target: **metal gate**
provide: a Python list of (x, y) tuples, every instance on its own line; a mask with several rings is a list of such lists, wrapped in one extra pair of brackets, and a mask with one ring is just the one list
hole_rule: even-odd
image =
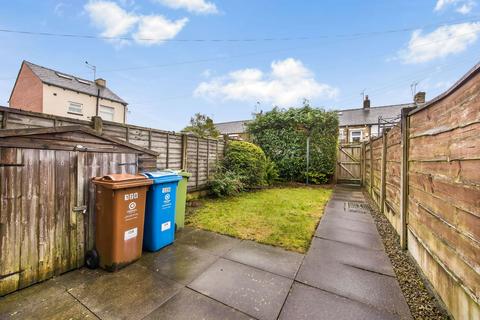
[(362, 144), (339, 144), (338, 148), (337, 157), (337, 163), (335, 175), (336, 175), (336, 181), (339, 183), (350, 183), (361, 184), (361, 180), (362, 174), (361, 170), (361, 166)]

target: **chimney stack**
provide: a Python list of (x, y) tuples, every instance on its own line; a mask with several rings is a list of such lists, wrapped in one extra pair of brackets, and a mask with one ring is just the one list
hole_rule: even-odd
[(99, 78), (95, 80), (95, 83), (99, 86), (103, 88), (107, 87), (106, 86), (106, 80), (101, 78)]
[(424, 92), (419, 92), (415, 94), (414, 99), (414, 103), (419, 104), (421, 104), (425, 103), (426, 93)]
[(363, 102), (363, 109), (369, 109), (370, 107), (370, 101), (368, 95), (366, 95)]

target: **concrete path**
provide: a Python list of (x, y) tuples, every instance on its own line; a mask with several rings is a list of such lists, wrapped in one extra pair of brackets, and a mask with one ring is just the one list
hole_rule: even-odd
[(109, 273), (99, 270), (80, 269), (23, 290), (0, 299), (0, 319), (255, 319), (409, 319), (409, 312), (365, 202), (360, 191), (338, 187), (329, 203), (307, 254), (303, 255), (248, 241), (244, 241), (204, 231), (188, 229), (178, 234), (175, 244), (157, 253), (147, 253), (137, 262), (115, 273)]

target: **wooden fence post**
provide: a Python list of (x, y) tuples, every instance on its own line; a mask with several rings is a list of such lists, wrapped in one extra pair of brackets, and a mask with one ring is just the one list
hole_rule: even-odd
[(210, 170), (209, 166), (210, 150), (210, 141), (208, 137), (206, 138), (207, 140), (207, 161), (206, 165), (207, 175), (207, 181), (209, 181)]
[(98, 116), (93, 116), (92, 118), (92, 122), (93, 128), (97, 133), (102, 134), (103, 130), (103, 120)]
[(151, 149), (152, 145), (152, 129), (149, 129), (148, 132), (148, 149)]
[(187, 170), (187, 155), (188, 141), (188, 137), (186, 134), (182, 134), (182, 144), (181, 163), (181, 169), (183, 170)]
[(385, 202), (386, 188), (386, 175), (387, 143), (387, 130), (383, 130), (382, 137), (382, 147), (381, 168), (381, 177), (380, 198), (380, 212), (384, 213)]
[(197, 189), (199, 185), (199, 138), (197, 135), (196, 144), (196, 179), (195, 184)]
[(168, 170), (169, 166), (170, 150), (169, 151), (170, 147), (170, 135), (167, 131), (166, 142), (166, 167)]
[(370, 148), (369, 153), (370, 151), (370, 196), (373, 197), (373, 143), (372, 143), (373, 141), (371, 137), (370, 136), (369, 144)]
[(408, 113), (411, 109), (402, 109), (401, 116), (401, 123), (400, 121), (401, 129), (401, 162), (400, 185), (400, 245), (403, 250), (407, 249), (407, 226), (408, 204), (408, 164), (409, 142), (409, 122)]
[(3, 111), (2, 125), (2, 129), (7, 129), (8, 123), (9, 112)]
[(366, 142), (364, 141), (362, 141), (361, 152), (361, 169), (360, 167), (361, 173), (360, 177), (361, 179), (361, 186), (364, 186), (365, 182), (365, 170), (366, 158), (365, 160), (366, 154)]

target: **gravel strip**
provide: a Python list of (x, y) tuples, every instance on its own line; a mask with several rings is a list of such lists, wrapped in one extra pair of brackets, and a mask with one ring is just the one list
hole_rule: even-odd
[(378, 211), (376, 204), (372, 201), (367, 193), (364, 194), (372, 209), (371, 213), (375, 221), (379, 233), (382, 239), (384, 246), (393, 266), (398, 281), (404, 296), (410, 309), (413, 319), (450, 319), (446, 311), (440, 305), (430, 290), (426, 286), (422, 276), (417, 268), (413, 258), (405, 251), (401, 250), (399, 243), (399, 237), (393, 227), (385, 216)]

